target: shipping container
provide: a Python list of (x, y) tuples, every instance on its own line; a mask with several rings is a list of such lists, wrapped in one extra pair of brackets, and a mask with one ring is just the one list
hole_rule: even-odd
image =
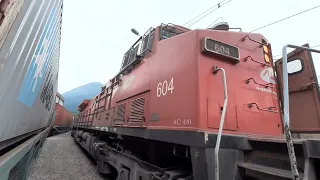
[(27, 167), (30, 161), (25, 159), (31, 158), (34, 156), (48, 133), (54, 116), (55, 95), (57, 91), (60, 48), (62, 13), (63, 0), (0, 0), (0, 103), (0, 148), (1, 152), (0, 161), (0, 169), (6, 169), (0, 172), (0, 179), (7, 179), (10, 175), (10, 170), (15, 167), (20, 166), (20, 179), (24, 179), (26, 174), (22, 167)]

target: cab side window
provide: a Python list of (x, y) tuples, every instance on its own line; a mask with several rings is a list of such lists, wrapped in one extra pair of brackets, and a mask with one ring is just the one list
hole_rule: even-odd
[(287, 65), (288, 74), (290, 75), (297, 74), (303, 71), (304, 68), (303, 63), (300, 59), (296, 59), (289, 61)]

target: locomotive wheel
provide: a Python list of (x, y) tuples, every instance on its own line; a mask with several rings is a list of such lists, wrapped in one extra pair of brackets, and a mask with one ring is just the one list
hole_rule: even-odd
[(128, 170), (126, 169), (121, 169), (118, 177), (117, 180), (130, 180), (129, 177), (130, 179), (129, 174), (130, 174)]

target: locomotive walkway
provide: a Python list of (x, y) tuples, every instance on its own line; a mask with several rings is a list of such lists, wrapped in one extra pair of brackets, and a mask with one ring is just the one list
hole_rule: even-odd
[(28, 180), (109, 180), (111, 179), (102, 176), (96, 171), (96, 166), (90, 158), (84, 152), (74, 141), (70, 135), (70, 132), (62, 134), (47, 138), (36, 159), (31, 170)]

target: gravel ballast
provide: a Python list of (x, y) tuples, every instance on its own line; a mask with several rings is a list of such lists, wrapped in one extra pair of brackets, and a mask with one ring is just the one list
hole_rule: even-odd
[(103, 180), (110, 179), (102, 176), (97, 172), (96, 167), (94, 163), (84, 152), (76, 143), (70, 135), (70, 132), (66, 133), (47, 138), (36, 159), (32, 167), (32, 169), (29, 175), (28, 180)]

